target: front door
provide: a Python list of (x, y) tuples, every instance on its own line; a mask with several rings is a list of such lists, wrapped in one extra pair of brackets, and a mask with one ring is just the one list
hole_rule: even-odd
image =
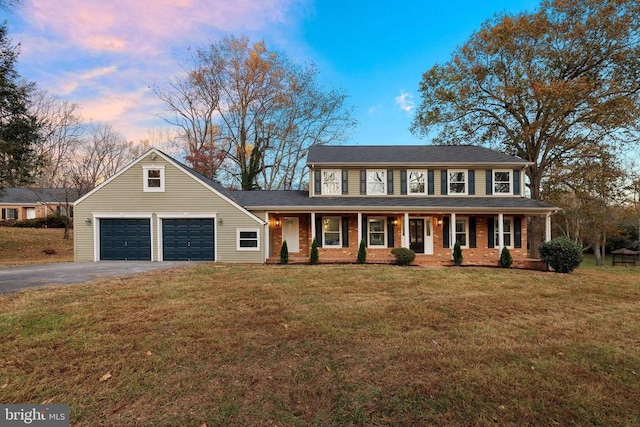
[(423, 254), (425, 247), (424, 242), (425, 232), (424, 228), (425, 226), (425, 222), (423, 218), (409, 218), (409, 237), (410, 249), (414, 251), (417, 254)]
[(433, 255), (434, 251), (433, 242), (433, 237), (432, 226), (433, 222), (431, 217), (427, 217), (425, 220), (425, 234), (424, 249), (424, 253), (429, 255)]
[(283, 241), (286, 240), (289, 253), (297, 253), (300, 251), (299, 246), (299, 217), (284, 217), (282, 225), (282, 237)]

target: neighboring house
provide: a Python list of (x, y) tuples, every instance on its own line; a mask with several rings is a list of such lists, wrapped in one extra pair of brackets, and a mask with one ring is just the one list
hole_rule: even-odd
[(51, 214), (64, 214), (69, 216), (73, 216), (73, 203), (78, 196), (71, 191), (63, 189), (43, 189), (21, 188), (5, 188), (0, 190), (0, 206), (1, 214), (0, 221), (20, 220), (39, 218), (43, 218)]
[(172, 260), (193, 259), (256, 263), (277, 261), (283, 240), (287, 241), (290, 259), (308, 260), (313, 236), (318, 238), (320, 262), (355, 262), (360, 241), (366, 241), (368, 262), (388, 262), (392, 260), (390, 248), (403, 246), (415, 250), (418, 263), (447, 263), (451, 260), (453, 243), (460, 242), (466, 264), (497, 264), (502, 247), (509, 247), (515, 261), (527, 259), (526, 225), (528, 216), (546, 217), (546, 237), (550, 239), (550, 216), (558, 208), (524, 196), (524, 172), (529, 162), (481, 147), (469, 146), (315, 146), (310, 149), (307, 162), (310, 180), (309, 191), (229, 191), (154, 148), (107, 181), (77, 201), (75, 205), (75, 257), (77, 261), (120, 259)]

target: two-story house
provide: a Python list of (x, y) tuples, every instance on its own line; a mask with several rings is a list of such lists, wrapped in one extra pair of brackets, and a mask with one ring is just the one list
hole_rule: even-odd
[(320, 262), (352, 262), (356, 260), (359, 244), (364, 239), (369, 262), (388, 262), (392, 260), (390, 248), (403, 246), (414, 249), (417, 263), (447, 263), (451, 261), (453, 243), (460, 242), (466, 264), (497, 264), (502, 247), (509, 247), (516, 262), (527, 259), (527, 217), (542, 216), (546, 218), (546, 237), (550, 239), (550, 216), (557, 208), (525, 196), (524, 170), (530, 163), (518, 158), (477, 146), (315, 146), (310, 149), (307, 161), (309, 172), (309, 190), (255, 191), (229, 191), (155, 149), (148, 152), (76, 203), (76, 260), (129, 259), (167, 260), (182, 259), (201, 259), (231, 262), (262, 262), (277, 261), (282, 244), (286, 240), (291, 260), (308, 260), (312, 239), (318, 239)]

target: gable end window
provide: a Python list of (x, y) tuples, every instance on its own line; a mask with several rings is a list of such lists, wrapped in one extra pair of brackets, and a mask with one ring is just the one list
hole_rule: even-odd
[(419, 194), (421, 195), (426, 194), (426, 179), (427, 173), (423, 170), (407, 170), (408, 188), (408, 194)]
[(512, 194), (512, 171), (508, 170), (493, 170), (493, 194)]
[(448, 170), (448, 194), (455, 195), (467, 195), (467, 170)]
[(143, 186), (144, 192), (165, 192), (165, 173), (164, 166), (143, 166)]
[(342, 192), (341, 186), (342, 184), (342, 170), (322, 170), (322, 183), (321, 194), (326, 195), (340, 195)]
[(237, 229), (237, 251), (257, 251), (260, 249), (259, 240), (259, 229)]
[(387, 189), (386, 170), (366, 170), (367, 183), (366, 181), (367, 189), (367, 195), (387, 195)]

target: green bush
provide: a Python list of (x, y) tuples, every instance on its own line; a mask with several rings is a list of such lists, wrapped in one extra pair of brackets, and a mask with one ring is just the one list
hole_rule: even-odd
[(50, 214), (45, 218), (44, 222), (47, 228), (65, 228), (66, 224), (71, 224), (71, 221), (69, 217), (65, 215), (54, 214)]
[(561, 273), (570, 273), (578, 267), (582, 261), (582, 247), (566, 237), (561, 237), (542, 243), (539, 248), (540, 259), (545, 262), (555, 271)]
[(313, 238), (312, 245), (310, 255), (310, 265), (314, 265), (318, 264), (319, 258), (319, 257), (317, 238)]
[(391, 253), (395, 256), (397, 265), (405, 266), (410, 265), (414, 260), (416, 255), (414, 251), (410, 249), (402, 247), (392, 248)]
[(13, 224), (14, 227), (23, 228), (43, 228), (45, 225), (45, 219), (41, 218), (35, 218), (31, 219), (28, 219), (17, 221)]
[(461, 265), (463, 261), (463, 257), (461, 247), (459, 241), (456, 241), (455, 246), (454, 244), (453, 257), (454, 263), (457, 265)]
[(366, 245), (364, 239), (362, 239), (360, 243), (359, 248), (357, 255), (357, 263), (361, 264), (365, 264), (366, 262)]
[(509, 249), (505, 246), (502, 251), (500, 257), (500, 266), (504, 268), (508, 268), (512, 265), (513, 261), (512, 257), (511, 257)]
[(280, 263), (284, 264), (288, 264), (289, 258), (288, 248), (286, 240), (284, 240), (282, 244), (281, 250), (280, 253)]

